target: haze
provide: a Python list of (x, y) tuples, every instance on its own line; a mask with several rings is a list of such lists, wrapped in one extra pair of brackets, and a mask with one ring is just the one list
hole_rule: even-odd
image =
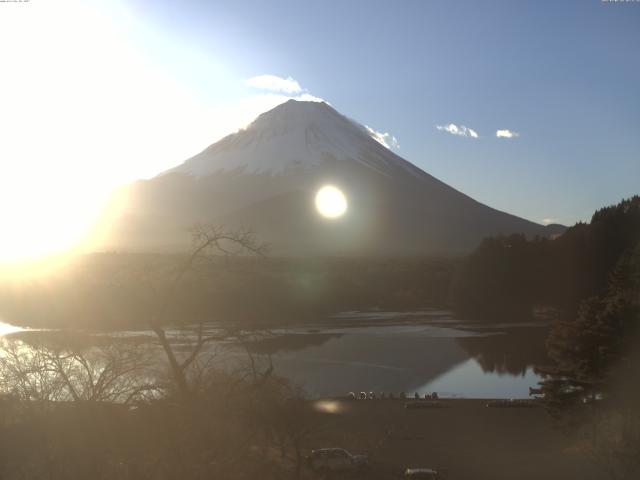
[(539, 223), (571, 223), (588, 218), (593, 209), (634, 193), (640, 173), (638, 128), (640, 107), (637, 92), (640, 9), (601, 2), (564, 2), (557, 6), (535, 1), (522, 8), (508, 2), (439, 4), (424, 2), (323, 3), (322, 8), (291, 3), (238, 2), (224, 5), (195, 1), (163, 4), (141, 1), (122, 2), (32, 1), (27, 4), (3, 3), (0, 18), (2, 77), (0, 81), (1, 174), (0, 181), (0, 211), (4, 226), (0, 246), (0, 258), (6, 261), (37, 256), (78, 246), (115, 187), (134, 179), (151, 177), (175, 165), (288, 98), (324, 99), (347, 115), (367, 125), (377, 139), (441, 180), (485, 203)]

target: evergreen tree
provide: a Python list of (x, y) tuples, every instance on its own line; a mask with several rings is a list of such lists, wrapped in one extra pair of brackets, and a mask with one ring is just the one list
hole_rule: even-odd
[(581, 407), (598, 404), (609, 406), (617, 401), (614, 387), (621, 382), (619, 372), (628, 370), (623, 368), (632, 354), (640, 325), (640, 241), (634, 249), (623, 253), (610, 277), (603, 295), (591, 297), (581, 303), (577, 317), (559, 320), (554, 326), (547, 341), (547, 345), (553, 366), (538, 369), (544, 375), (543, 388), (551, 413), (572, 423), (580, 423), (582, 414), (588, 414), (591, 410)]

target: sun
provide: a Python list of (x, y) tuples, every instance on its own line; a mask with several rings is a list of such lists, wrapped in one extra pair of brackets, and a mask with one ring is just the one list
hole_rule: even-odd
[(327, 218), (338, 218), (345, 214), (348, 206), (346, 197), (341, 190), (334, 186), (330, 185), (326, 185), (319, 189), (315, 197), (315, 204), (316, 208), (321, 215)]

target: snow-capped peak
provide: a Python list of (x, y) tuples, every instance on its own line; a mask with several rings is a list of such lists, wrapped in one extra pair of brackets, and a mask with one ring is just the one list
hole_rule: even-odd
[(204, 176), (221, 171), (237, 170), (251, 174), (263, 173), (276, 175), (292, 169), (321, 165), (327, 159), (356, 161), (381, 172), (391, 163), (404, 162), (373, 138), (369, 129), (341, 114), (324, 102), (318, 102), (290, 100), (258, 116), (247, 128), (226, 137), (170, 171), (190, 174), (196, 176)]

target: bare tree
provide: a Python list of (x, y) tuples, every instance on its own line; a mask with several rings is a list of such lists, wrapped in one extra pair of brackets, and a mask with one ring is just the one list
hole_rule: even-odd
[(106, 402), (128, 404), (157, 394), (159, 389), (151, 372), (152, 362), (152, 352), (147, 348), (127, 342), (110, 340), (97, 345), (88, 345), (85, 338), (70, 338), (68, 332), (64, 344), (54, 342), (29, 344), (21, 340), (4, 338), (0, 340), (0, 393), (11, 395), (26, 401), (45, 403), (61, 401)]
[(276, 376), (269, 376), (262, 383), (253, 384), (255, 393), (259, 396), (257, 403), (253, 404), (249, 413), (255, 419), (255, 423), (261, 426), (265, 437), (265, 444), (274, 446), (279, 450), (281, 460), (288, 458), (293, 462), (292, 475), (293, 479), (299, 479), (302, 473), (304, 448), (306, 443), (323, 428), (327, 426), (328, 420), (326, 415), (305, 399), (302, 390), (284, 379)]
[(231, 256), (243, 254), (264, 255), (267, 249), (266, 245), (259, 242), (252, 231), (244, 228), (232, 229), (210, 224), (196, 224), (192, 229), (193, 248), (185, 260), (172, 272), (173, 278), (165, 288), (159, 288), (148, 274), (146, 284), (153, 295), (147, 311), (147, 323), (155, 334), (166, 357), (171, 377), (179, 395), (183, 400), (189, 398), (193, 392), (189, 380), (188, 370), (192, 367), (207, 344), (222, 338), (219, 332), (208, 332), (203, 321), (198, 322), (193, 329), (193, 336), (182, 355), (178, 355), (167, 334), (166, 326), (176, 321), (168, 316), (171, 304), (176, 302), (179, 288), (190, 274), (198, 277), (198, 267), (209, 262), (213, 256)]

